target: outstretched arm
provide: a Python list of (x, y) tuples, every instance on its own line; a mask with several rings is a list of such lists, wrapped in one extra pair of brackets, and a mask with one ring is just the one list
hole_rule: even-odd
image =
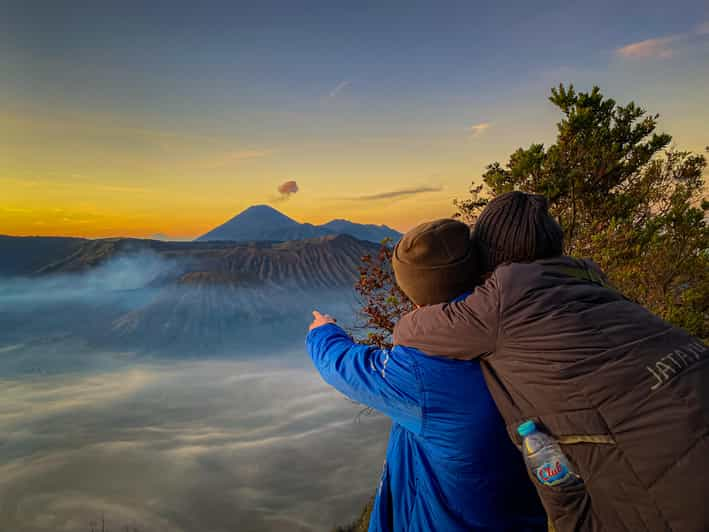
[(416, 348), (430, 355), (466, 360), (474, 359), (494, 351), (497, 342), (499, 315), (499, 295), (496, 279), (493, 274), (483, 285), (477, 287), (471, 295), (461, 301), (423, 307), (403, 316), (396, 325), (394, 333), (394, 342), (398, 345), (403, 345)]
[(388, 415), (395, 421), (418, 435), (421, 430), (421, 412), (420, 387), (413, 359), (400, 349), (392, 352), (367, 345), (355, 343), (347, 333), (331, 321), (310, 330), (306, 342), (309, 353), (318, 371), (326, 382), (351, 399)]

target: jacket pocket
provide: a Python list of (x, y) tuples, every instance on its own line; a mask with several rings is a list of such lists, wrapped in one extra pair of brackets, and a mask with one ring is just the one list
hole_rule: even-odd
[(574, 467), (576, 472), (586, 482), (594, 476), (594, 469), (588, 466), (581, 455), (577, 461), (576, 453), (572, 447), (578, 445), (585, 446), (589, 445), (596, 446), (614, 446), (616, 442), (601, 415), (594, 409), (584, 409), (566, 412), (546, 414), (530, 418), (521, 419), (507, 426), (508, 432), (517, 445), (521, 448), (522, 439), (517, 432), (518, 425), (527, 419), (533, 419), (540, 429), (550, 435), (559, 443)]
[(600, 523), (593, 518), (593, 510), (591, 504), (591, 499), (583, 482), (579, 482), (575, 485), (563, 487), (543, 486), (537, 483), (537, 488), (548, 516), (549, 522), (549, 529), (558, 532), (577, 531), (581, 530), (591, 532), (604, 530)]
[[(555, 438), (575, 471), (584, 481), (577, 486), (558, 488), (536, 485), (551, 520), (559, 532), (582, 530), (652, 531), (665, 529), (658, 526), (657, 510), (638, 479), (599, 412), (593, 408), (575, 411), (542, 415), (532, 419), (538, 423), (541, 429)], [(521, 444), (521, 438), (517, 436), (516, 441)]]
[(609, 428), (600, 414), (596, 409), (584, 409), (565, 412), (543, 414), (533, 419), (544, 429), (558, 440), (566, 438), (575, 443), (574, 439), (583, 440), (578, 443), (613, 443)]
[[(596, 498), (592, 501), (587, 483), (593, 480), (594, 473), (593, 468), (587, 461), (586, 451), (596, 452), (600, 449), (613, 447), (615, 442), (602, 417), (594, 409), (583, 409), (569, 412), (553, 413), (532, 417), (539, 429), (553, 437), (560, 445), (574, 471), (582, 479), (575, 485), (560, 487), (542, 485), (530, 474), (555, 532), (579, 531), (596, 531), (612, 529), (594, 517)], [(508, 425), (508, 431), (517, 445), (521, 447), (522, 439), (517, 432), (517, 428), (526, 418)]]

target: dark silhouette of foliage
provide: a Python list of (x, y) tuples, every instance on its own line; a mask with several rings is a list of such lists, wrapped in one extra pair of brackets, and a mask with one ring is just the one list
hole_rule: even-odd
[(370, 499), (363, 509), (359, 517), (349, 524), (343, 526), (341, 525), (334, 528), (332, 532), (367, 532), (369, 525), (372, 510), (374, 503), (374, 497), (371, 497)]
[(364, 320), (363, 328), (366, 332), (366, 336), (362, 340), (367, 343), (385, 348), (391, 347), (391, 336), (398, 317), (412, 310), (414, 305), (396, 284), (393, 272), (391, 268), (392, 248), (390, 239), (386, 239), (381, 244), (379, 251), (376, 255), (366, 255), (362, 257), (362, 264), (359, 269), (360, 276), (354, 288), (362, 301), (360, 312)]
[(556, 142), (548, 147), (538, 144), (516, 150), (503, 167), (498, 161), (490, 164), (483, 175), (484, 189), (478, 184), (473, 185), (471, 199), (456, 202), (460, 215), (472, 220), (489, 197), (515, 190), (543, 194), (549, 199), (551, 212), (557, 217), (565, 232), (565, 254), (594, 259), (621, 292), (670, 322), (704, 339), (709, 338), (709, 228), (706, 217), (709, 204), (704, 197), (706, 158), (702, 155), (670, 148), (671, 135), (656, 132), (658, 115), (651, 115), (632, 102), (623, 106), (602, 95), (598, 86), (586, 93), (561, 85), (552, 90), (550, 101), (562, 111)]
[(458, 211), (453, 215), (458, 218), (462, 218), (467, 224), (474, 225), (478, 216), (490, 200), (485, 192), (485, 185), (473, 183), (469, 189), (470, 197), (463, 199), (454, 199), (453, 202)]

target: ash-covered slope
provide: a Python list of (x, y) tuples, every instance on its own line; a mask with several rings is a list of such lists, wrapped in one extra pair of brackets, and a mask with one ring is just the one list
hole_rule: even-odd
[(0, 281), (0, 328), (22, 340), (22, 331), (41, 332), (45, 335), (78, 336), (97, 346), (165, 353), (230, 350), (239, 345), (270, 345), (279, 341), (291, 344), (302, 335), (312, 308), (339, 305), (343, 313), (352, 311), (353, 289), (362, 255), (377, 252), (377, 245), (344, 235), (333, 235), (314, 239), (279, 243), (269, 242), (240, 243), (226, 242), (167, 242), (132, 239), (85, 240), (65, 257), (28, 272), (30, 278)]
[(345, 235), (330, 235), (318, 238), (283, 242), (255, 242), (245, 243), (223, 242), (168, 242), (134, 239), (105, 239), (85, 241), (70, 254), (30, 273), (43, 275), (88, 272), (117, 258), (142, 256), (147, 254), (171, 263), (172, 267), (167, 268), (163, 278), (155, 279), (153, 284), (165, 284), (172, 282), (182, 284), (278, 285), (308, 289), (351, 287), (358, 277), (358, 267), (364, 254), (376, 252), (377, 245)]

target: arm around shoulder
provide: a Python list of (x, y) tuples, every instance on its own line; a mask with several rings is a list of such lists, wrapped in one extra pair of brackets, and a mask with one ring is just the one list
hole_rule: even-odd
[(467, 360), (474, 359), (495, 350), (498, 332), (500, 305), (499, 290), (497, 280), (494, 274), (482, 285), (477, 287), (471, 295), (461, 301), (422, 307), (402, 317), (397, 324), (394, 333), (395, 344), (414, 347), (430, 355)]

